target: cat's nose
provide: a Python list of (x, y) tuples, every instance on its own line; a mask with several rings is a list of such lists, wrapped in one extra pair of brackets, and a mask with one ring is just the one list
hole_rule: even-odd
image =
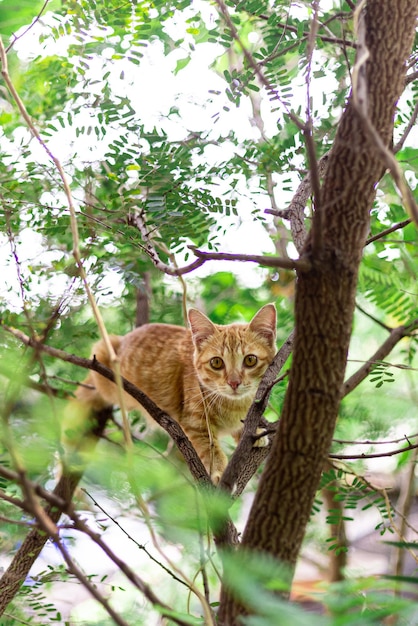
[(241, 383), (241, 380), (239, 379), (231, 379), (227, 381), (230, 386), (233, 390), (236, 390)]

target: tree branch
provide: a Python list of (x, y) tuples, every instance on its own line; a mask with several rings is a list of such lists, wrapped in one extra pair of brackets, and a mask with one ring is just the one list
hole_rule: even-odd
[(403, 228), (410, 224), (413, 221), (409, 218), (407, 219), (402, 221), (388, 228), (383, 231), (372, 236), (367, 239), (365, 244), (366, 246), (373, 242), (378, 240), (395, 231)]
[(342, 454), (328, 454), (328, 458), (339, 460), (350, 460), (367, 459), (389, 457), (409, 451), (414, 450), (418, 448), (418, 444), (411, 444), (402, 448), (386, 452), (376, 453), (372, 453), (350, 454), (346, 455)]
[(288, 115), (300, 130), (304, 130), (305, 126), (298, 116), (290, 110), (288, 108), (278, 92), (269, 81), (262, 71), (260, 67), (242, 41), (236, 28), (232, 20), (224, 0), (215, 0), (216, 3), (227, 25), (231, 32), (232, 37), (240, 47), (248, 64), (253, 70), (259, 80), (261, 85), (267, 90), (268, 94), (273, 95), (283, 107)]
[(418, 117), (418, 100), (415, 104), (414, 110), (408, 123), (402, 135), (398, 141), (393, 148), (393, 153), (395, 154), (401, 150), (408, 136), (415, 125)]
[(205, 261), (204, 259), (199, 259), (184, 267), (180, 268), (166, 264), (160, 258), (152, 242), (152, 238), (147, 228), (143, 212), (141, 212), (134, 215), (130, 215), (128, 219), (128, 223), (135, 226), (140, 232), (145, 244), (143, 248), (150, 258), (155, 267), (167, 275), (176, 276), (180, 276), (193, 271), (203, 265)]
[[(262, 421), (264, 412), (267, 406), (269, 396), (279, 373), (290, 355), (293, 347), (294, 332), (292, 332), (277, 353), (271, 364), (267, 369), (259, 386), (254, 400), (245, 419), (243, 432), (239, 442), (221, 478), (219, 485), (223, 490), (235, 497), (241, 494), (246, 485), (261, 463), (268, 455), (271, 445), (264, 447), (253, 447), (257, 437), (257, 429)], [(274, 430), (271, 430), (269, 439), (272, 439)], [(275, 426), (264, 421), (264, 425)]]
[(418, 328), (418, 319), (414, 319), (409, 325), (402, 325), (391, 330), (390, 335), (369, 360), (356, 372), (344, 382), (342, 390), (342, 397), (346, 396), (368, 376), (376, 363), (382, 361), (391, 351), (398, 342), (403, 338), (409, 335)]
[[(299, 185), (287, 209), (277, 211), (270, 209), (266, 209), (265, 213), (271, 214), (290, 221), (291, 232), (294, 244), (299, 254), (301, 255), (306, 238), (307, 233), (305, 223), (305, 215), (304, 213), (308, 200), (312, 193), (312, 179), (311, 172), (308, 172)], [(323, 177), (327, 168), (329, 157), (329, 152), (322, 156), (318, 162), (317, 168), (319, 177)]]
[(7, 54), (17, 41), (26, 35), (40, 19), (46, 8), (50, 0), (45, 0), (43, 5), (37, 15), (32, 21), (30, 25), (18, 36), (17, 36), (13, 34), (13, 39), (9, 45), (6, 49)]
[(274, 256), (248, 255), (244, 254), (226, 253), (204, 252), (197, 249), (195, 247), (189, 246), (189, 247), (198, 258), (204, 261), (215, 260), (249, 262), (253, 262), (266, 267), (278, 267), (286, 269), (294, 269), (302, 272), (310, 270), (310, 261), (303, 259), (294, 260), (289, 258), (279, 258)]

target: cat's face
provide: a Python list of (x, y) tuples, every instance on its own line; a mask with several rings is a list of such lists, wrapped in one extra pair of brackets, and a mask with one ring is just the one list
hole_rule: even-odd
[(231, 399), (240, 400), (248, 396), (254, 396), (264, 372), (275, 355), (276, 313), (274, 305), (267, 305), (260, 310), (249, 324), (233, 324), (226, 326), (215, 325), (203, 314), (193, 309), (189, 311), (189, 319), (195, 350), (194, 360), (197, 373), (201, 382), (206, 389)]

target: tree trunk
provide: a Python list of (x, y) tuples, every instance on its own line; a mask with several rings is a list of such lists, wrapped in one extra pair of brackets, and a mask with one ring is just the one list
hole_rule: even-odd
[[(372, 124), (386, 147), (392, 135), (395, 106), (404, 86), (407, 59), (412, 45), (418, 8), (418, 0), (368, 0), (365, 11), (366, 43), (369, 53), (366, 69), (368, 120), (358, 113), (351, 96), (341, 120), (330, 156), (321, 194), (320, 204), (315, 213), (311, 230), (302, 254), (312, 262), (312, 270), (298, 274), (295, 304), (296, 329), (293, 364), (279, 428), (258, 489), (243, 536), (242, 549), (269, 554), (288, 567), (290, 582), (310, 515), (312, 504), (331, 442), (340, 403), (353, 317), (358, 273), (363, 248), (369, 227), (369, 214), (375, 195), (375, 187), (383, 171), (381, 158), (366, 129), (366, 123)], [(233, 595), (225, 582), (222, 591), (218, 622), (224, 626), (234, 626), (239, 623), (239, 616), (251, 612), (250, 606), (243, 606)]]

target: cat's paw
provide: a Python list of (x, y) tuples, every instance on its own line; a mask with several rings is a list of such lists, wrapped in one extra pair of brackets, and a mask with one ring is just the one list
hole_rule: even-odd
[[(269, 439), (266, 433), (267, 432), (265, 428), (257, 428), (256, 432), (257, 438), (254, 442), (253, 447), (267, 447), (269, 444)], [(262, 435), (264, 436), (259, 436)]]
[(215, 471), (211, 473), (211, 479), (214, 485), (218, 485), (220, 481), (222, 475), (222, 471)]

